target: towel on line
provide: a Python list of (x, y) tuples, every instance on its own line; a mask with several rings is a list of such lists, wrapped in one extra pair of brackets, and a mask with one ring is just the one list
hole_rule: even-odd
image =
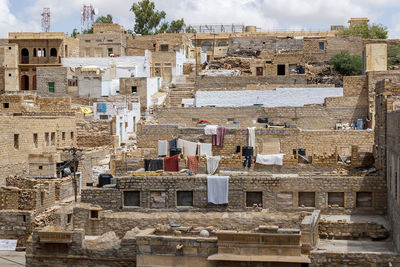
[(166, 156), (168, 152), (168, 141), (164, 140), (158, 140), (158, 156)]
[(197, 156), (187, 156), (186, 159), (186, 165), (187, 169), (196, 173), (198, 172), (198, 160)]
[(179, 154), (173, 156), (172, 157), (168, 157), (164, 158), (164, 170), (170, 172), (178, 172), (179, 170)]
[(205, 130), (205, 135), (216, 135), (217, 133), (217, 131), (218, 125), (207, 125), (206, 127), (205, 125), (204, 132)]
[(207, 176), (207, 186), (208, 202), (215, 204), (227, 204), (228, 202), (229, 179), (229, 176)]
[(248, 127), (248, 135), (249, 133), (248, 140), (248, 146), (255, 147), (255, 131), (256, 127)]
[(213, 175), (216, 171), (218, 168), (221, 157), (220, 156), (208, 157), (207, 155), (207, 172), (209, 175)]
[(207, 156), (212, 156), (212, 144), (210, 143), (200, 143), (200, 156), (206, 155)]
[(224, 143), (224, 139), (226, 132), (226, 127), (222, 126), (218, 126), (217, 131), (217, 135), (213, 135), (212, 138), (212, 144), (218, 146), (223, 147)]
[(283, 164), (283, 158), (284, 154), (276, 154), (264, 155), (258, 154), (256, 158), (256, 163), (262, 164), (265, 165), (278, 165), (282, 166)]

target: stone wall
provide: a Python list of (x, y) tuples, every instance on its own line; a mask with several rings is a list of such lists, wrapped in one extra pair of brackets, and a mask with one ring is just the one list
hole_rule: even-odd
[[(113, 230), (119, 237), (123, 237), (126, 232), (136, 227), (143, 229), (151, 227), (156, 228), (160, 225), (180, 224), (183, 227), (190, 227), (194, 228), (199, 227), (208, 228), (210, 231), (215, 230), (245, 230), (252, 231), (260, 225), (268, 224), (276, 225), (282, 228), (298, 228), (304, 216), (301, 212), (287, 212), (283, 213), (268, 211), (268, 209), (260, 210), (249, 210), (245, 212), (214, 212), (210, 211), (204, 212), (195, 212), (191, 211), (187, 212), (182, 211), (176, 212), (155, 211), (151, 212), (131, 212), (115, 212), (108, 210), (102, 210), (95, 206), (90, 205), (82, 203), (75, 207), (73, 213), (73, 225), (74, 229), (85, 229), (86, 235), (100, 235)], [(90, 219), (90, 210), (99, 210), (99, 219)]]
[[(301, 175), (297, 177), (279, 176), (268, 174), (259, 173), (255, 174), (232, 174), (229, 183), (229, 205), (214, 205), (207, 202), (207, 182), (206, 175), (189, 176), (185, 175), (167, 176), (143, 176), (127, 178), (118, 178), (116, 189), (104, 188), (89, 188), (82, 190), (81, 202), (99, 205), (105, 209), (120, 210), (181, 210), (186, 208), (179, 206), (178, 191), (191, 191), (193, 206), (185, 207), (189, 210), (214, 210), (218, 211), (247, 210), (247, 192), (260, 192), (260, 204), (263, 208), (280, 211), (295, 211), (320, 209), (322, 213), (339, 214), (367, 214), (376, 213), (383, 214), (386, 209), (386, 188), (385, 179), (379, 176), (365, 176)], [(331, 206), (328, 202), (328, 192), (343, 192), (344, 205), (340, 207)], [(124, 194), (128, 191), (139, 191), (139, 206), (125, 206)], [(357, 192), (369, 192), (371, 196), (370, 202), (363, 206), (359, 205), (360, 200)], [(310, 191), (312, 195), (302, 193)]]
[[(293, 149), (303, 148), (306, 149), (306, 156), (312, 156), (316, 158), (320, 156), (324, 157), (328, 155), (334, 156), (336, 152), (342, 155), (350, 156), (351, 146), (358, 146), (362, 151), (372, 153), (374, 138), (374, 133), (371, 131), (357, 131), (353, 130), (345, 131), (340, 130), (336, 131), (326, 130), (304, 131), (294, 128), (275, 129), (271, 128), (258, 128), (255, 133), (256, 137), (256, 145), (254, 155), (258, 153), (262, 154), (264, 150), (264, 142), (267, 142), (269, 138), (279, 139), (281, 153), (285, 154), (284, 159), (284, 165), (294, 164)], [(204, 134), (204, 129), (199, 127), (193, 128), (184, 128), (177, 125), (141, 125), (141, 129), (137, 134), (138, 148), (140, 148), (145, 157), (157, 157), (158, 140), (170, 140), (176, 138), (180, 138), (189, 141), (208, 143), (212, 143), (211, 136)], [(223, 147), (213, 146), (212, 151), (213, 155), (218, 155), (223, 156), (227, 159), (236, 159), (226, 166), (240, 166), (242, 159), (236, 152), (237, 146), (248, 146), (248, 129), (241, 129), (227, 128)], [(338, 162), (334, 159), (333, 165)], [(359, 164), (353, 161), (353, 164)]]
[(372, 252), (368, 253), (362, 252), (335, 252), (317, 251), (313, 251), (310, 256), (312, 263), (309, 265), (312, 267), (321, 267), (325, 266), (340, 267), (362, 266), (364, 267), (385, 266), (389, 266), (389, 262), (391, 262), (393, 266), (399, 266), (400, 262), (400, 258), (397, 254), (389, 252)]
[(379, 224), (374, 222), (347, 222), (345, 221), (335, 222), (323, 220), (320, 220), (319, 225), (319, 235), (321, 239), (347, 240), (369, 239), (376, 240), (383, 240), (389, 237), (390, 235), (389, 231)]
[[(69, 68), (65, 67), (41, 67), (37, 69), (37, 88), (39, 95), (44, 96), (66, 96), (69, 94), (68, 87), (68, 78)], [(49, 84), (50, 82), (54, 83), (54, 92), (49, 92)]]
[(32, 219), (33, 221), (32, 213), (28, 211), (6, 210), (0, 210), (0, 235), (1, 239), (17, 239), (18, 241), (17, 246), (24, 246), (27, 239), (32, 230)]
[(267, 84), (285, 84), (289, 85), (294, 84), (306, 84), (306, 79), (305, 75), (292, 75), (288, 76), (261, 76), (257, 77), (247, 76), (241, 76), (233, 78), (231, 77), (223, 77), (201, 76), (197, 76), (195, 79), (195, 89), (203, 89), (226, 88), (228, 89), (233, 88), (246, 88), (250, 84), (260, 85)]
[[(355, 122), (361, 118), (365, 120), (368, 115), (368, 108), (367, 97), (348, 97), (326, 98), (324, 106), (318, 105), (313, 105), (301, 107), (280, 107), (274, 108), (252, 107), (214, 107), (182, 108), (178, 107), (170, 108), (159, 108), (154, 110), (154, 117), (159, 124), (179, 124), (188, 127), (194, 127), (199, 120), (207, 120), (212, 124), (223, 125), (229, 127), (265, 127), (264, 124), (257, 123), (257, 118), (264, 117), (268, 118), (268, 120), (276, 125), (295, 125), (300, 128), (306, 130), (315, 130), (330, 129), (334, 128), (337, 122), (348, 123)], [(238, 125), (233, 123), (238, 121)]]

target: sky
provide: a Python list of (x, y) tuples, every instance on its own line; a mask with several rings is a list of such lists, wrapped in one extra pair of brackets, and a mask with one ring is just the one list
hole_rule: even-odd
[[(348, 18), (355, 17), (368, 17), (372, 23), (382, 24), (389, 28), (389, 38), (400, 38), (400, 0), (394, 0), (266, 0), (154, 0), (156, 9), (166, 11), (168, 21), (183, 18), (186, 24), (205, 24), (210, 23), (255, 25), (265, 31), (272, 30), (288, 30), (295, 29), (318, 30), (327, 30), (332, 25), (347, 25)], [(51, 31), (71, 34), (74, 28), (81, 29), (81, 12), (83, 4), (92, 4), (98, 11), (98, 15), (111, 14), (114, 18), (114, 22), (119, 23), (127, 29), (134, 29), (134, 16), (130, 9), (131, 5), (139, 0), (0, 0), (0, 38), (8, 37), (8, 32), (30, 31), (37, 32), (41, 31), (41, 15), (43, 8), (51, 8)]]

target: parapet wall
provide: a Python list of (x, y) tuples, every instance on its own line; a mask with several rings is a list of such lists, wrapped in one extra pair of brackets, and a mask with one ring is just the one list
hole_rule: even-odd
[[(166, 176), (143, 176), (119, 178), (117, 182), (116, 188), (88, 188), (82, 190), (81, 201), (117, 211), (132, 210), (138, 211), (145, 210), (183, 210), (179, 205), (178, 191), (192, 191), (192, 206), (185, 209), (196, 211), (204, 210), (211, 211), (241, 211), (254, 208), (252, 201), (256, 201), (257, 205), (272, 211), (284, 211), (294, 212), (304, 210), (311, 211), (315, 209), (320, 209), (322, 213), (333, 214), (384, 214), (386, 210), (386, 182), (384, 178), (379, 176), (365, 176), (311, 175), (292, 176), (288, 175), (276, 175), (260, 173), (256, 174), (232, 174), (229, 180), (228, 205), (215, 205), (207, 202), (207, 180), (205, 175), (190, 176), (186, 175)], [(138, 206), (125, 206), (124, 201), (124, 195), (126, 191), (138, 191)], [(250, 200), (249, 192), (258, 192), (259, 198)], [(341, 193), (329, 195), (333, 192)]]

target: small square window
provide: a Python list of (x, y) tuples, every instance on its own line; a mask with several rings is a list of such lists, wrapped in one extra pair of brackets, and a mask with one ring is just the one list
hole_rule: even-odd
[(193, 191), (177, 191), (177, 206), (193, 206)]
[(263, 195), (262, 192), (246, 192), (246, 207), (252, 207), (256, 206), (261, 207), (263, 206), (262, 195)]
[(319, 42), (319, 48), (320, 50), (324, 50), (324, 44), (325, 46), (324, 42)]
[(140, 207), (140, 191), (124, 191), (123, 194), (124, 206), (127, 207)]
[(90, 219), (99, 219), (99, 211), (97, 210), (90, 210)]
[(328, 192), (328, 205), (330, 205), (332, 207), (344, 207), (344, 192)]
[(131, 93), (137, 93), (137, 86), (131, 86)]
[(67, 224), (70, 224), (72, 220), (72, 214), (67, 214)]
[(12, 75), (13, 74), (9, 73), (8, 76), (11, 77)]
[(167, 44), (163, 44), (161, 45), (160, 46), (160, 50), (163, 51), (168, 51), (168, 45)]
[(372, 192), (356, 192), (356, 207), (361, 207), (365, 208), (368, 207), (372, 207)]
[(315, 192), (299, 192), (298, 195), (298, 206), (301, 207), (315, 207)]
[(9, 47), (9, 51), (10, 50), (13, 48)]
[(3, 103), (3, 108), (7, 108), (5, 109), (9, 108), (9, 103)]
[(43, 166), (41, 165), (37, 167), (39, 168), (37, 169), (42, 170), (43, 168)]

